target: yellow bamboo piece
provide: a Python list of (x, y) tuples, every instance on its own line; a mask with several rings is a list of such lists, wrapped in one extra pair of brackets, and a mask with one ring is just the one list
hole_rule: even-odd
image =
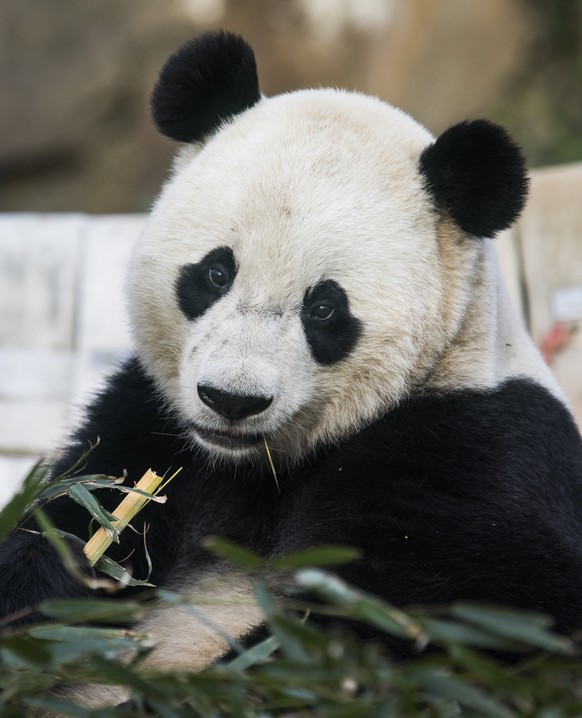
[[(130, 492), (126, 496), (112, 513), (117, 520), (111, 523), (119, 533), (125, 528), (151, 498), (136, 492)], [(100, 527), (85, 545), (83, 550), (92, 567), (97, 562), (113, 541), (113, 538), (106, 528)], [(165, 477), (157, 475), (153, 470), (149, 469), (134, 487), (139, 490), (149, 494), (154, 495)]]
[(278, 493), (280, 494), (280, 489), (277, 475), (274, 464), (268, 444), (266, 438), (264, 438), (264, 444), (266, 451), (270, 467), (274, 478)]

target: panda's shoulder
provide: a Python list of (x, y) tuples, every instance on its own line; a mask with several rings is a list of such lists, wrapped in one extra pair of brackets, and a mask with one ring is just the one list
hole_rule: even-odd
[(431, 490), (448, 489), (457, 485), (469, 489), (474, 497), (475, 487), (482, 486), (484, 495), (495, 490), (505, 491), (517, 486), (553, 489), (558, 485), (582, 485), (582, 443), (579, 432), (568, 408), (545, 388), (528, 378), (513, 378), (493, 388), (475, 388), (428, 394), (409, 399), (342, 445), (329, 459), (329, 473), (333, 474), (339, 467), (351, 483), (380, 483), (379, 490), (389, 482), (415, 477), (430, 484)]
[(130, 470), (138, 477), (149, 468), (165, 469), (169, 458), (185, 447), (181, 429), (174, 413), (169, 407), (137, 358), (130, 358), (110, 377), (104, 387), (87, 407), (83, 421), (62, 450), (54, 468), (55, 476), (68, 470), (86, 453), (82, 466), (84, 473), (108, 473), (117, 475)]

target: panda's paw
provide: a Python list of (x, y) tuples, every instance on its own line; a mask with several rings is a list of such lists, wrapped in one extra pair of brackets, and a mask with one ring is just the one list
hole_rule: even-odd
[[(112, 709), (129, 702), (130, 691), (126, 688), (121, 686), (110, 686), (98, 684), (82, 684), (84, 685), (69, 686), (55, 690), (56, 697), (88, 709), (108, 708)], [(51, 718), (55, 718), (54, 714), (51, 714)], [(48, 713), (46, 718), (49, 718)]]

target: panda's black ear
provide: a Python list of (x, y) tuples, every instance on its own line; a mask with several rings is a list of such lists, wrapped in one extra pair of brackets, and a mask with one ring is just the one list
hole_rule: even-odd
[(451, 216), (462, 229), (478, 237), (491, 237), (497, 232), (508, 228), (518, 217), (525, 203), (529, 183), (524, 155), (504, 128), (485, 120), (475, 120), (457, 124), (447, 130), (431, 145), (422, 152), (420, 159), (420, 171), (425, 176), (426, 186), (439, 210)]
[(196, 142), (204, 139), (220, 126), (221, 122), (253, 106), (260, 98), (255, 58), (252, 48), (239, 36), (224, 32), (209, 32), (187, 43), (171, 55), (163, 67), (153, 92), (151, 104), (154, 122), (162, 134), (180, 142)]

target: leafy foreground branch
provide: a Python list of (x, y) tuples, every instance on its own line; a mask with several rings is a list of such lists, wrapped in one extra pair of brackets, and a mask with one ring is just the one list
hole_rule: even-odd
[[(16, 630), (0, 627), (0, 718), (33, 714), (36, 707), (78, 717), (137, 716), (156, 714), (164, 717), (221, 716), (313, 716), (348, 718), (363, 716), (388, 718), (469, 716), (563, 718), (582, 715), (582, 662), (577, 658), (578, 644), (553, 634), (545, 617), (480, 606), (457, 605), (443, 609), (404, 612), (348, 586), (334, 576), (312, 567), (354, 559), (354, 550), (322, 547), (270, 562), (222, 539), (208, 541), (209, 550), (258, 576), (264, 568), (290, 576), (284, 596), (276, 595), (260, 580), (256, 582), (256, 594), (271, 636), (248, 651), (231, 639), (232, 651), (228, 659), (197, 674), (180, 672), (148, 673), (140, 666), (152, 648), (148, 638), (133, 630), (110, 628), (116, 625), (137, 624), (150, 608), (144, 602), (123, 599), (123, 590), (107, 600), (49, 602), (39, 607), (54, 622)], [(21, 492), (0, 514), (0, 538), (19, 525), (23, 513), (41, 502), (72, 491), (89, 505), (91, 515), (102, 527), (112, 520), (91, 492), (101, 487), (118, 485), (108, 477), (65, 477), (46, 483), (46, 468), (37, 467), (26, 480)], [(59, 697), (59, 687), (89, 683), (127, 686), (133, 702), (117, 709), (88, 710)], [(418, 656), (402, 665), (391, 660), (379, 645), (359, 641), (353, 630), (358, 623), (373, 627), (388, 635), (414, 641)], [(162, 589), (151, 589), (159, 601), (178, 606), (205, 621), (204, 615), (176, 594)], [(318, 614), (350, 620), (350, 628), (321, 629), (313, 619)], [(65, 561), (72, 561), (63, 536), (47, 527), (47, 531)], [(118, 565), (108, 561), (97, 565), (109, 576), (125, 575)], [(296, 598), (307, 591), (319, 601), (308, 605)]]

